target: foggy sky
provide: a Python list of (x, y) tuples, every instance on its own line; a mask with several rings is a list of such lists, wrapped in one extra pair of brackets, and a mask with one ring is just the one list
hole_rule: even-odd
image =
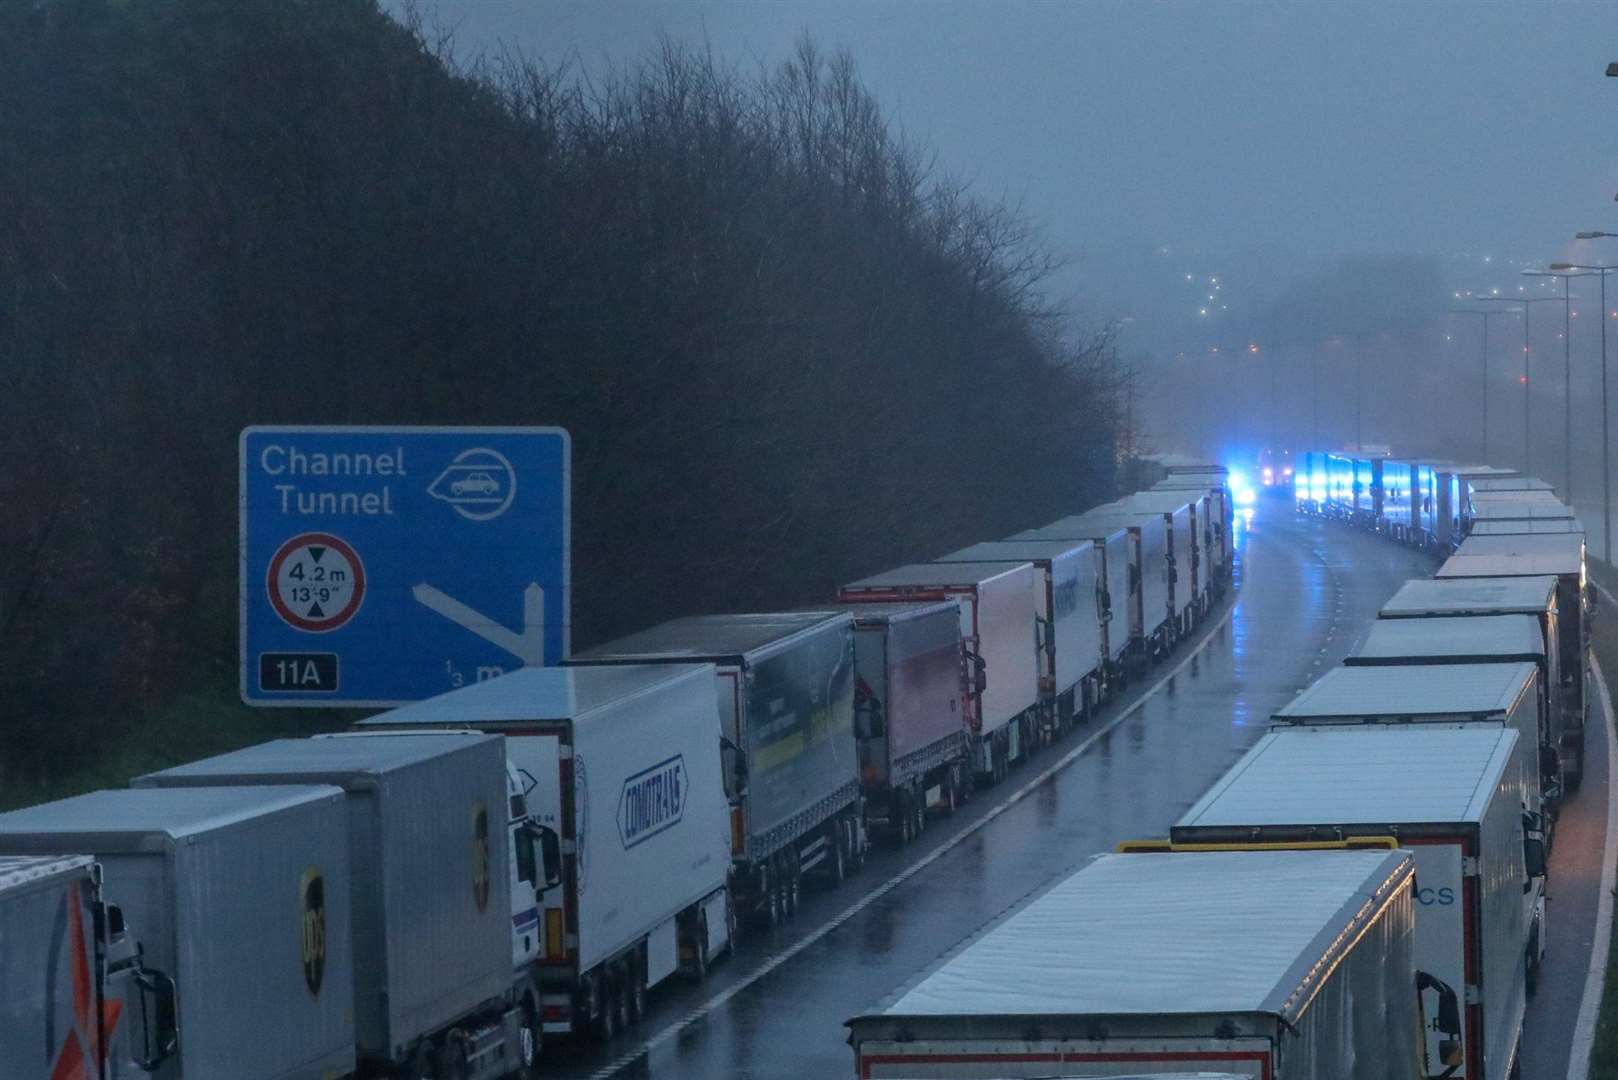
[(1116, 244), (1170, 245), (1180, 250), (1278, 246), (1319, 251), (1408, 251), (1560, 257), (1574, 230), (1618, 227), (1618, 79), (1603, 78), (1605, 62), (1618, 59), (1618, 7), (1592, 3), (1391, 3), (1016, 2), (942, 3), (911, 0), (678, 0), (421, 0), (422, 10), (452, 27), (462, 56), (509, 45), (551, 63), (571, 58), (589, 70), (641, 54), (660, 30), (683, 42), (710, 42), (718, 55), (743, 65), (780, 60), (805, 28), (825, 47), (847, 46), (895, 121), (936, 146), (945, 168), (975, 178), (981, 191), (1022, 201), (1066, 254), (1083, 259)]

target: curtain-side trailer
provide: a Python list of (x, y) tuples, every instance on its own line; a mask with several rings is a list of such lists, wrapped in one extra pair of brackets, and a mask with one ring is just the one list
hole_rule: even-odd
[(960, 603), (962, 636), (968, 665), (967, 721), (974, 771), (994, 783), (1003, 778), (1010, 764), (1026, 757), (1039, 736), (1039, 652), (1037, 648), (1037, 625), (1043, 605), (1033, 563), (984, 562), (911, 564), (845, 585), (840, 591), (839, 603), (850, 604), (954, 599)]
[(1376, 1080), (1413, 1075), (1418, 1054), (1418, 1005), (1414, 959), (1414, 861), (1406, 851), (1370, 850), (1163, 852), (1102, 855), (978, 937), (904, 991), (886, 1009), (848, 1020), (857, 1076), (865, 1080), (926, 1077), (987, 1078), (1158, 1075), (1210, 1070), (1255, 1080)]
[(1107, 604), (1102, 551), (1095, 542), (1088, 540), (998, 541), (981, 543), (941, 557), (936, 562), (1031, 562), (1042, 581), (1036, 581), (1036, 590), (1041, 594), (1043, 611), (1039, 625), (1041, 660), (1041, 689), (1047, 720), (1061, 730), (1088, 716), (1101, 701), (1107, 688), (1104, 634)]
[(731, 900), (739, 914), (756, 915), (773, 924), (795, 913), (802, 881), (811, 873), (834, 881), (839, 868), (859, 864), (866, 848), (854, 721), (855, 669), (852, 619), (845, 611), (820, 611), (686, 616), (573, 655), (567, 665), (714, 664), (722, 740), (725, 789), (730, 795)]
[(358, 725), (368, 731), (472, 730), (503, 736), (507, 764), (517, 778), (526, 813), (559, 857), (557, 872), (547, 873), (523, 904), (514, 903), (513, 919), (534, 937), (537, 948), (517, 960), (537, 964), (545, 1034), (589, 1032), (609, 1036), (644, 1013), (645, 994), (679, 972), (700, 979), (714, 959), (731, 948), (734, 918), (726, 889), (730, 859), (729, 806), (721, 772), (720, 727), (714, 668), (710, 663), (552, 668), (529, 667), (380, 714)]
[(911, 841), (925, 829), (929, 810), (948, 814), (971, 795), (973, 777), (964, 709), (969, 693), (965, 665), (959, 600), (842, 604), (853, 618), (855, 650), (855, 725), (859, 746), (859, 770), (868, 832), (882, 831), (902, 844)]
[(1381, 609), (1376, 619), (1442, 619), (1488, 615), (1533, 615), (1545, 640), (1545, 669), (1550, 679), (1544, 694), (1553, 701), (1548, 715), (1553, 724), (1540, 732), (1540, 744), (1556, 752), (1565, 790), (1577, 790), (1584, 774), (1584, 745), (1580, 728), (1576, 739), (1566, 723), (1568, 709), (1557, 704), (1558, 695), (1565, 700), (1566, 675), (1561, 668), (1563, 627), (1555, 575), (1525, 578), (1422, 578), (1404, 583)]
[[(1503, 1080), (1511, 1074), (1520, 1050), (1526, 1001), (1539, 961), (1538, 932), (1530, 929), (1531, 910), (1525, 903), (1544, 871), (1544, 843), (1525, 825), (1522, 804), (1528, 785), (1514, 730), (1412, 728), (1389, 731), (1296, 728), (1268, 733), (1180, 819), (1170, 832), (1176, 845), (1331, 842), (1345, 836), (1390, 838), (1413, 855), (1416, 875), (1414, 956), (1423, 1009), (1422, 1077)], [(1445, 989), (1453, 996), (1450, 1007), (1442, 1003)]]

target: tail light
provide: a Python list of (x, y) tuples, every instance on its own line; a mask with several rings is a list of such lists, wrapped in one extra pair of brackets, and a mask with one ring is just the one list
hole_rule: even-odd
[(566, 960), (566, 948), (563, 911), (559, 908), (546, 908), (545, 913), (545, 931), (547, 960), (560, 962)]

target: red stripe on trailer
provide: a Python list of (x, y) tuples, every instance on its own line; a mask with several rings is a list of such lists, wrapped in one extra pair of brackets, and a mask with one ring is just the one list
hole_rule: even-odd
[(871, 1080), (873, 1067), (881, 1065), (1014, 1063), (1187, 1063), (1202, 1064), (1256, 1062), (1260, 1064), (1262, 1080), (1273, 1080), (1271, 1055), (1258, 1051), (1224, 1052), (1167, 1051), (1163, 1052), (1128, 1052), (1088, 1054), (1080, 1053), (966, 1054), (927, 1055), (913, 1054), (891, 1054), (860, 1056), (859, 1063), (861, 1080)]

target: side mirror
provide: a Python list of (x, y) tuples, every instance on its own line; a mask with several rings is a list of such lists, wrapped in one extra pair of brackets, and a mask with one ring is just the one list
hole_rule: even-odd
[(885, 722), (883, 712), (880, 705), (874, 702), (856, 707), (855, 718), (855, 735), (857, 739), (864, 740), (879, 738), (885, 734)]
[(985, 691), (987, 686), (986, 661), (980, 656), (976, 654), (968, 654), (968, 658), (973, 667), (973, 687), (975, 692), (980, 695)]
[(165, 1061), (174, 1055), (178, 1047), (178, 1037), (174, 980), (162, 972), (142, 967), (137, 972), (134, 983), (137, 990), (140, 1015), (139, 1030), (142, 1046), (134, 1055), (134, 1063), (145, 1072), (154, 1072)]
[(540, 850), (540, 861), (543, 877), (542, 891), (556, 887), (562, 880), (561, 854), (559, 837), (555, 830), (545, 825), (531, 824), (532, 834), (537, 838)]
[(747, 786), (747, 769), (746, 762), (737, 745), (726, 736), (721, 735), (721, 763), (727, 795), (734, 799), (746, 794)]
[(1442, 1065), (1458, 1064), (1461, 1059), (1461, 1022), (1459, 1002), (1456, 993), (1448, 984), (1424, 971), (1417, 970), (1416, 977), (1418, 995), (1427, 990), (1432, 990), (1438, 995), (1437, 1014), (1433, 1027), (1441, 1034), (1450, 1038), (1440, 1040), (1439, 1048)]

